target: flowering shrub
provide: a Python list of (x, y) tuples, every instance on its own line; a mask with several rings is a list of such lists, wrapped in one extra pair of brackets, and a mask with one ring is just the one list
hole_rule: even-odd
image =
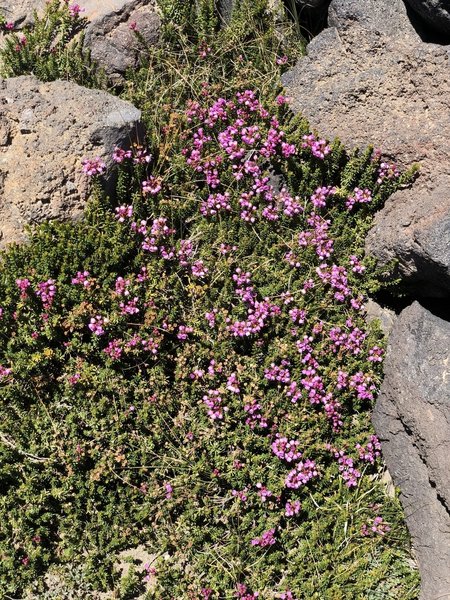
[(0, 27), (4, 30), (6, 35), (4, 45), (0, 51), (1, 69), (1, 76), (6, 77), (33, 74), (43, 81), (51, 81), (57, 79), (70, 79), (89, 87), (100, 87), (103, 83), (103, 76), (95, 67), (90, 58), (89, 52), (83, 49), (83, 31), (87, 22), (83, 17), (84, 10), (78, 3), (65, 0), (49, 0), (46, 4), (43, 14), (34, 13), (32, 26), (28, 26), (21, 30), (16, 30), (14, 23), (5, 21), (4, 17), (0, 17)]
[[(8, 595), (47, 594), (45, 573), (60, 568), (80, 595), (113, 589), (120, 598), (176, 599), (309, 599), (417, 597), (417, 576), (407, 562), (406, 535), (397, 501), (386, 496), (380, 481), (380, 445), (370, 426), (370, 410), (380, 382), (384, 340), (377, 326), (365, 323), (364, 300), (384, 283), (362, 250), (373, 212), (406, 177), (385, 168), (372, 150), (347, 156), (341, 145), (318, 138), (301, 118), (292, 116), (279, 90), (262, 98), (255, 90), (239, 86), (233, 91), (224, 85), (223, 63), (218, 77), (200, 85), (190, 99), (174, 92), (172, 111), (146, 112), (148, 123), (160, 113), (162, 121), (144, 145), (114, 149), (118, 172), (116, 205), (100, 192), (103, 167), (96, 157), (80, 157), (80, 169), (93, 181), (93, 196), (83, 221), (72, 224), (50, 223), (37, 228), (28, 245), (4, 252), (0, 277), (0, 455), (1, 516), (0, 553), (0, 586)], [(120, 552), (143, 544), (153, 560), (131, 570), (126, 583), (118, 584), (113, 559)], [(219, 65), (213, 38), (195, 48), (196, 59)], [(243, 65), (256, 78), (254, 47), (251, 61)], [(192, 92), (197, 70), (186, 87)]]
[[(369, 412), (380, 378), (383, 337), (364, 322), (364, 297), (376, 279), (371, 262), (363, 257), (361, 232), (367, 227), (369, 210), (384, 197), (383, 183), (377, 183), (378, 163), (369, 152), (348, 161), (337, 144), (321, 155), (301, 142), (302, 132), (281, 101), (266, 108), (253, 91), (245, 90), (230, 98), (208, 99), (187, 105), (183, 155), (186, 180), (196, 177), (189, 219), (178, 210), (178, 198), (167, 196), (171, 178), (163, 178), (150, 196), (142, 183), (152, 180), (153, 161), (136, 159), (147, 154), (140, 148), (115, 152), (121, 172), (135, 173), (139, 200), (109, 212), (94, 206), (85, 223), (71, 226), (46, 225), (35, 234), (30, 247), (16, 248), (4, 256), (1, 293), (3, 338), (9, 340), (1, 354), (1, 384), (5, 429), (12, 432), (3, 460), (8, 490), (4, 503), (14, 516), (4, 540), (3, 582), (17, 594), (17, 584), (8, 577), (11, 569), (31, 579), (59, 556), (69, 560), (84, 547), (88, 572), (117, 549), (142, 542), (162, 558), (154, 564), (156, 586), (149, 597), (164, 598), (176, 591), (179, 598), (208, 589), (211, 599), (241, 589), (240, 597), (274, 598), (289, 593), (312, 598), (316, 575), (303, 564), (309, 548), (297, 545), (302, 538), (329, 540), (344, 533), (350, 548), (364, 545), (367, 554), (354, 581), (346, 575), (352, 552), (340, 559), (343, 568), (320, 574), (324, 598), (345, 590), (352, 595), (368, 584), (379, 547), (395, 529), (394, 507), (367, 475), (375, 473), (380, 444), (369, 428)], [(345, 526), (339, 513), (331, 530), (328, 515), (334, 502), (359, 507)], [(370, 492), (385, 508), (375, 516), (362, 498)], [(31, 476), (34, 480), (31, 507), (20, 491)], [(396, 556), (384, 546), (385, 577)], [(103, 170), (83, 168), (87, 176), (100, 177)], [(333, 176), (332, 162), (348, 163)], [(364, 202), (348, 202), (358, 196), (364, 182)], [(203, 210), (214, 195), (214, 210)], [(19, 458), (23, 464), (20, 471), (12, 469)], [(308, 181), (297, 175), (308, 171)]]

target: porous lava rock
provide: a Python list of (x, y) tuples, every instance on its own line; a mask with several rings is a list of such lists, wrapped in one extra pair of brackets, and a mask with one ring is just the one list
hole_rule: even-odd
[(407, 4), (416, 12), (434, 29), (450, 36), (450, 0), (406, 0)]
[[(96, 61), (98, 65), (102, 67), (113, 82), (120, 82), (123, 75), (127, 69), (137, 67), (143, 48), (135, 33), (136, 29), (148, 45), (153, 45), (158, 41), (161, 21), (156, 6), (156, 0), (79, 0), (79, 4), (84, 11), (79, 15), (89, 20), (85, 32), (84, 47), (90, 50), (92, 59)], [(0, 13), (19, 27), (32, 23), (34, 10), (40, 15), (45, 8), (46, 0), (0, 0)]]
[(450, 135), (450, 106), (449, 49), (444, 46), (424, 43), (410, 22), (406, 8), (401, 0), (332, 0), (329, 11), (329, 22), (335, 26), (327, 28), (309, 43), (307, 53), (283, 79), (292, 108), (302, 113), (320, 133), (330, 138), (339, 137), (348, 148), (363, 147), (372, 144), (381, 149), (386, 160), (398, 162), (402, 168), (420, 163), (420, 174), (412, 187), (398, 191), (387, 202), (385, 207), (376, 217), (374, 226), (367, 240), (367, 251), (376, 257), (382, 266), (397, 258), (399, 273), (419, 295), (444, 296), (450, 289), (450, 147), (447, 141)]
[(401, 312), (395, 323), (390, 338), (384, 367), (385, 376), (373, 415), (374, 426), (382, 444), (384, 458), (395, 483), (401, 490), (400, 497), (421, 573), (421, 600), (450, 599), (450, 323), (436, 316), (416, 302)]
[(158, 43), (161, 21), (156, 9), (156, 0), (85, 0), (83, 4), (86, 10), (85, 14), (91, 23), (87, 26), (84, 44), (90, 49), (92, 59), (102, 66), (111, 79), (119, 81), (126, 70), (137, 66), (144, 48), (135, 33), (136, 30), (148, 46)]
[(38, 222), (49, 219), (72, 219), (81, 216), (88, 193), (89, 181), (82, 171), (82, 158), (100, 156), (107, 165), (106, 180), (112, 183), (111, 154), (115, 146), (128, 146), (140, 136), (140, 111), (132, 105), (105, 92), (87, 89), (70, 82), (60, 81), (42, 83), (32, 76), (24, 76), (0, 81), (0, 244), (23, 240), (23, 224)]

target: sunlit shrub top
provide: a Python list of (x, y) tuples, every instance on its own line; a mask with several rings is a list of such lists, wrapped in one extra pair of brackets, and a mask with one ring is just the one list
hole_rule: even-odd
[[(2, 586), (11, 593), (20, 593), (28, 582), (40, 591), (48, 565), (82, 560), (87, 580), (100, 589), (114, 588), (113, 561), (116, 552), (143, 543), (155, 559), (137, 576), (135, 592), (147, 591), (149, 598), (242, 598), (281, 599), (370, 597), (397, 598), (415, 589), (416, 578), (401, 552), (404, 534), (396, 501), (387, 498), (377, 480), (380, 446), (370, 427), (370, 409), (380, 382), (384, 343), (378, 328), (365, 324), (364, 301), (380, 284), (380, 275), (363, 253), (364, 239), (373, 212), (404, 179), (370, 150), (349, 158), (338, 143), (331, 144), (312, 133), (301, 119), (291, 116), (283, 95), (265, 105), (254, 91), (245, 89), (232, 97), (218, 98), (205, 86), (203, 102), (190, 102), (180, 120), (182, 154), (164, 174), (155, 169), (153, 156), (143, 147), (117, 148), (113, 154), (119, 171), (118, 189), (134, 201), (111, 208), (98, 192), (83, 223), (44, 226), (33, 235), (28, 246), (14, 248), (4, 255), (0, 289), (2, 346), (0, 356), (2, 434), (1, 461), (3, 528), (0, 540)], [(105, 167), (96, 157), (85, 157), (82, 168), (98, 188)]]

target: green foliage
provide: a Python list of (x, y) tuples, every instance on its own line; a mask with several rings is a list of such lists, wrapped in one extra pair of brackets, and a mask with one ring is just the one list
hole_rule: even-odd
[(83, 30), (88, 22), (77, 15), (73, 16), (70, 12), (68, 3), (63, 0), (52, 0), (46, 4), (42, 17), (34, 10), (33, 24), (27, 27), (22, 32), (11, 32), (6, 35), (4, 46), (0, 51), (1, 73), (3, 77), (12, 77), (22, 75), (32, 74), (42, 81), (52, 81), (58, 79), (72, 80), (87, 87), (102, 87), (105, 83), (102, 75), (91, 61), (89, 52), (83, 48)]
[[(281, 90), (279, 81), (281, 73), (292, 65), (304, 49), (303, 42), (297, 38), (291, 25), (287, 22), (281, 24), (279, 33), (275, 31), (274, 15), (268, 8), (267, 0), (242, 0), (234, 11), (231, 24), (217, 31), (215, 21), (207, 29), (189, 25), (198, 19), (198, 4), (176, 0), (160, 0), (160, 4), (167, 17), (160, 45), (143, 50), (142, 67), (129, 73), (121, 96), (142, 110), (146, 129), (152, 133), (148, 145), (157, 162), (157, 170), (163, 171), (176, 169), (179, 163), (182, 144), (180, 133), (180, 118), (188, 100), (203, 101), (206, 93), (229, 96), (249, 86), (258, 91), (262, 97), (272, 96), (277, 90)], [(286, 56), (286, 64), (277, 65), (277, 59)]]
[[(328, 421), (305, 400), (292, 410), (281, 389), (261, 382), (263, 369), (284, 357), (291, 340), (287, 322), (269, 327), (261, 340), (242, 342), (210, 330), (202, 316), (214, 307), (235, 318), (240, 314), (229, 279), (237, 263), (254, 274), (261, 295), (278, 299), (287, 282), (298, 307), (304, 306), (312, 317), (337, 324), (348, 318), (347, 311), (334, 305), (325, 287), (305, 298), (299, 292), (302, 276), (290, 273), (282, 258), (286, 242), (303, 226), (301, 222), (262, 223), (246, 228), (238, 217), (209, 221), (197, 216), (198, 201), (186, 207), (177, 195), (170, 195), (159, 207), (177, 230), (175, 237), (195, 239), (198, 253), (210, 270), (208, 283), (196, 283), (176, 268), (143, 254), (135, 236), (113, 218), (110, 206), (100, 197), (92, 203), (84, 221), (74, 224), (46, 224), (33, 233), (29, 246), (13, 247), (3, 258), (0, 292), (3, 315), (0, 332), (4, 341), (0, 364), (14, 366), (14, 378), (1, 384), (2, 434), (8, 443), (0, 445), (3, 493), (0, 505), (2, 520), (0, 582), (9, 594), (19, 594), (28, 584), (39, 594), (46, 594), (43, 576), (50, 565), (83, 562), (81, 581), (95, 589), (116, 589), (119, 597), (136, 598), (145, 573), (133, 571), (120, 583), (113, 569), (114, 556), (120, 551), (143, 543), (156, 560), (157, 587), (147, 589), (147, 598), (196, 597), (203, 585), (215, 590), (218, 598), (227, 598), (242, 580), (267, 599), (287, 581), (297, 598), (417, 598), (417, 578), (406, 562), (406, 536), (397, 500), (386, 498), (376, 470), (369, 469), (355, 492), (344, 486), (324, 445), (332, 436)], [(230, 490), (254, 489), (261, 480), (275, 496), (282, 495), (285, 467), (273, 458), (263, 434), (246, 426), (241, 397), (227, 394), (228, 415), (224, 423), (212, 424), (202, 406), (202, 389), (188, 374), (207, 365), (213, 357), (225, 374), (237, 369), (247, 397), (258, 397), (283, 433), (301, 440), (306, 455), (321, 462), (321, 479), (310, 492), (301, 493), (302, 517), (291, 522), (283, 517), (275, 500), (262, 504), (255, 492), (243, 506)], [(302, 160), (299, 170), (291, 166), (296, 186), (306, 198), (327, 173), (335, 173), (333, 182), (344, 194), (345, 186), (372, 182), (376, 172), (365, 154), (348, 159), (338, 145), (326, 162)], [(130, 340), (135, 332), (144, 338), (163, 331), (160, 350), (155, 359), (130, 348), (118, 363), (104, 353), (105, 343), (88, 332), (89, 318), (96, 314), (109, 315), (109, 337)], [(348, 214), (338, 202), (330, 210), (337, 253), (343, 258), (350, 252), (361, 254), (370, 209)], [(344, 433), (334, 437), (334, 443), (351, 451), (356, 443), (364, 443), (370, 430), (370, 407), (347, 397)], [(59, 291), (46, 321), (37, 298), (20, 299), (15, 280), (26, 276), (35, 284), (52, 276)], [(134, 291), (147, 303), (146, 313), (125, 319), (117, 314), (118, 301), (113, 292), (116, 276), (131, 279)], [(279, 545), (266, 552), (254, 552), (250, 540), (271, 526), (281, 527)], [(392, 530), (384, 537), (360, 537), (361, 526), (380, 511)], [(175, 323), (192, 324), (195, 334), (189, 344), (176, 341)], [(94, 285), (87, 289), (69, 284), (72, 276), (87, 269)], [(188, 187), (188, 174), (167, 173), (167, 184)], [(238, 244), (240, 254), (233, 258), (219, 253), (220, 243)], [(366, 278), (352, 280), (362, 293), (377, 274), (369, 269)], [(365, 354), (346, 363), (350, 371), (367, 368)], [(140, 289), (134, 274), (145, 264), (148, 280)], [(338, 369), (340, 357), (331, 355), (327, 369), (331, 375)], [(136, 218), (149, 213), (148, 204), (135, 202)], [(372, 329), (366, 347), (380, 342), (380, 331)], [(300, 134), (296, 118), (285, 127)], [(173, 489), (173, 497), (165, 498), (168, 481)], [(69, 381), (76, 372), (81, 377), (74, 385)], [(306, 260), (313, 270), (313, 255)], [(378, 199), (386, 193), (381, 186)]]

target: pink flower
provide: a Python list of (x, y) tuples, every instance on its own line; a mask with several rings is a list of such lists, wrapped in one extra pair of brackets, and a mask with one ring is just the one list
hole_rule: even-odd
[(0, 380), (5, 378), (9, 376), (12, 372), (12, 369), (10, 368), (2, 367), (4, 366), (0, 365)]
[(166, 491), (165, 495), (166, 499), (171, 499), (173, 495), (173, 488), (170, 483), (165, 483), (164, 485), (165, 493)]
[(86, 158), (82, 160), (82, 169), (83, 173), (84, 173), (90, 177), (98, 175), (102, 175), (106, 170), (106, 165), (100, 157), (95, 157), (90, 159)]
[(187, 339), (189, 334), (190, 334), (194, 331), (192, 327), (183, 325), (180, 325), (178, 328), (177, 338), (182, 341), (186, 340)]
[(144, 195), (148, 194), (152, 195), (156, 195), (161, 191), (162, 187), (161, 179), (154, 176), (150, 176), (148, 180), (142, 182), (142, 190)]
[(390, 527), (387, 523), (383, 521), (382, 517), (378, 516), (373, 519), (372, 523), (363, 524), (361, 528), (361, 535), (366, 536), (380, 535), (383, 536), (390, 531)]
[(256, 538), (251, 541), (251, 546), (256, 546), (265, 547), (273, 545), (276, 543), (275, 532), (275, 528), (271, 528), (273, 529), (268, 530), (262, 534), (259, 538)]
[(219, 390), (210, 390), (203, 396), (203, 400), (204, 404), (208, 407), (208, 415), (213, 421), (218, 420), (223, 420), (224, 416), (224, 413), (228, 411), (228, 407), (222, 407), (222, 399)]
[(331, 147), (327, 144), (326, 140), (322, 139), (317, 140), (313, 134), (308, 135), (304, 135), (303, 138), (302, 148), (310, 149), (312, 154), (317, 158), (323, 160), (331, 151)]
[(113, 160), (118, 164), (120, 164), (126, 160), (126, 159), (130, 159), (132, 156), (132, 152), (133, 151), (129, 150), (126, 151), (118, 147), (116, 147), (112, 155)]
[(285, 516), (293, 516), (299, 513), (301, 509), (301, 505), (300, 501), (297, 500), (293, 502), (290, 501), (286, 502), (285, 509)]
[(104, 318), (99, 315), (96, 316), (91, 318), (89, 323), (88, 326), (91, 331), (96, 335), (99, 336), (103, 335), (105, 333), (104, 326), (108, 321), (108, 319)]
[(90, 278), (90, 273), (87, 271), (82, 272), (78, 271), (76, 275), (76, 277), (72, 278), (71, 281), (72, 285), (81, 285), (85, 288), (88, 289), (92, 286), (93, 282)]
[(70, 5), (69, 5), (68, 9), (71, 17), (76, 18), (78, 17), (80, 13), (85, 11), (85, 9), (80, 7), (78, 4), (72, 4)]

